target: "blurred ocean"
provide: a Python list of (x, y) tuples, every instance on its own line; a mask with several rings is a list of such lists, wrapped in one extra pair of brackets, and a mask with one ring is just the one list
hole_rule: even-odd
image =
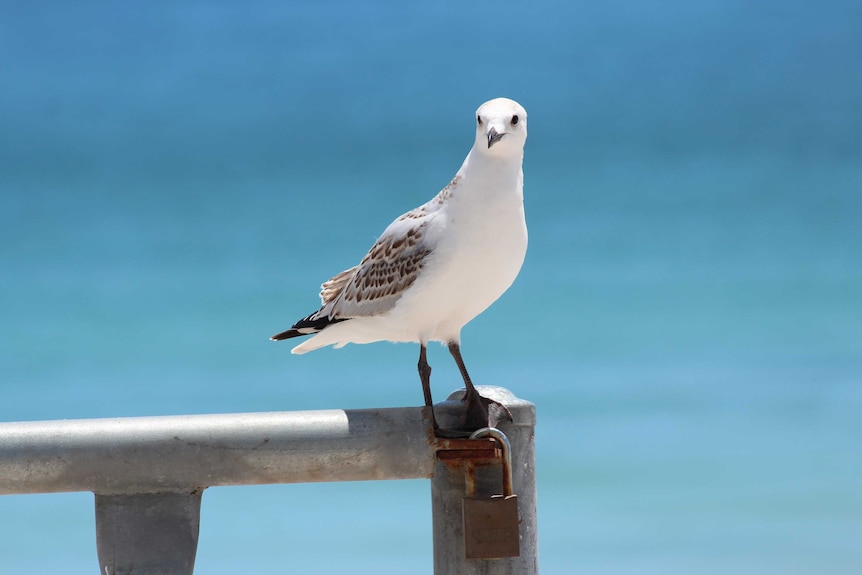
[[(530, 248), (520, 277), (508, 293), (462, 332), (465, 358), (476, 383), (504, 386), (537, 405), (540, 563), (544, 574), (857, 574), (862, 570), (862, 10), (858, 2), (697, 2), (665, 1), (403, 4), (384, 2), (3, 2), (0, 15), (0, 421), (416, 405), (422, 402), (414, 345), (374, 344), (297, 356), (266, 338), (316, 308), (319, 283), (358, 261), (384, 226), (446, 185), (472, 144), (473, 110), (498, 95), (518, 99), (531, 114), (524, 173)], [(213, 488), (205, 493), (196, 573), (431, 573), (430, 487), (427, 481)], [(81, 494), (0, 497), (0, 573), (97, 573), (92, 496)], [(444, 349), (431, 349), (436, 399), (461, 386), (457, 371)]]

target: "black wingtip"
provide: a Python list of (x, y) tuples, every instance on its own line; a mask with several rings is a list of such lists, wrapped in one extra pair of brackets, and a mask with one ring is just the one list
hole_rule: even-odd
[(279, 341), (303, 335), (309, 335), (306, 333), (301, 333), (295, 329), (290, 329), (272, 336), (269, 339), (272, 341)]
[(334, 319), (326, 318), (310, 319), (316, 314), (312, 314), (300, 320), (289, 329), (283, 332), (277, 334), (270, 337), (271, 341), (279, 341), (296, 337), (311, 335), (317, 333), (330, 325), (344, 321), (350, 318), (340, 318)]

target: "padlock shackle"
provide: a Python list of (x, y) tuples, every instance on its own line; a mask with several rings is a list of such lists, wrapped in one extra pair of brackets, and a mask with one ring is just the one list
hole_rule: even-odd
[(490, 427), (486, 427), (478, 430), (471, 434), (470, 439), (480, 439), (486, 437), (490, 437), (498, 442), (501, 449), (503, 474), (502, 472), (503, 486), (503, 492), (504, 496), (510, 496), (514, 494), (513, 485), (513, 481), (511, 451), (511, 445), (509, 439), (503, 432), (496, 428)]

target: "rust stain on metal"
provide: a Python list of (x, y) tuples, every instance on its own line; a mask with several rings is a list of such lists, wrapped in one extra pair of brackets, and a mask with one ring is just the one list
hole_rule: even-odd
[(427, 431), (428, 443), (435, 449), (436, 458), (449, 467), (459, 468), (467, 461), (477, 464), (497, 462), (502, 456), (502, 452), (496, 441), (490, 438), (474, 439), (459, 439), (438, 437), (434, 434), (433, 419), (431, 408), (425, 406), (422, 410), (423, 422)]
[(451, 467), (460, 467), (466, 461), (476, 464), (491, 463), (499, 460), (502, 455), (501, 451), (494, 440), (480, 439), (476, 440), (464, 439), (447, 439), (437, 438), (436, 455), (438, 460)]
[(472, 461), (468, 460), (464, 463), (465, 481), (465, 493), (467, 497), (475, 497), (476, 493), (476, 466)]

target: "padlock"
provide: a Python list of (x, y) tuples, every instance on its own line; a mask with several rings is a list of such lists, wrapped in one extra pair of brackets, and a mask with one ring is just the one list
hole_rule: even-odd
[(471, 440), (490, 436), (500, 444), (502, 455), (503, 494), (485, 498), (472, 496), (464, 497), (462, 505), (466, 559), (495, 559), (507, 557), (516, 557), (520, 556), (519, 523), (517, 496), (513, 494), (511, 448), (508, 438), (496, 428), (482, 428), (471, 435)]

